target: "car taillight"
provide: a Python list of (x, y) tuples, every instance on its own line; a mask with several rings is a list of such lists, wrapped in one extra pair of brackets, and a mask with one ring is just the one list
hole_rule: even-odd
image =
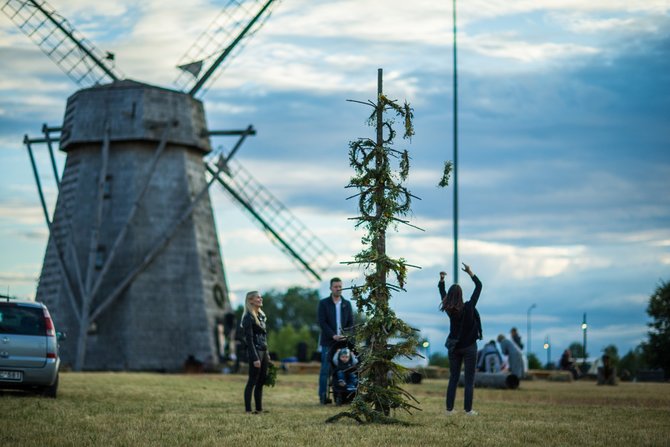
[(46, 356), (46, 358), (50, 358), (55, 359), (57, 358), (56, 354), (52, 352), (48, 352)]
[(47, 309), (45, 308), (43, 309), (44, 313), (45, 325), (46, 335), (55, 337), (55, 329), (53, 323), (53, 322)]

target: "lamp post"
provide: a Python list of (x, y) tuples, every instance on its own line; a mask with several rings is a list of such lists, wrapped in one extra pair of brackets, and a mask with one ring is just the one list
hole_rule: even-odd
[(428, 340), (424, 340), (422, 344), (422, 346), (425, 350), (427, 359), (428, 360), (428, 364), (430, 364), (430, 343)]
[(453, 270), (454, 283), (458, 284), (459, 276), (458, 241), (458, 113), (457, 64), (457, 27), (456, 0), (453, 0), (453, 186), (453, 226), (454, 250), (453, 257), (454, 261)]
[(531, 350), (531, 327), (530, 316), (532, 309), (536, 308), (536, 304), (534, 303), (528, 308), (527, 313), (527, 332), (528, 336), (527, 345), (527, 358), (529, 357)]
[(587, 342), (587, 330), (586, 313), (584, 313), (583, 316), (583, 321), (581, 326), (583, 333), (583, 356), (582, 365), (585, 366), (586, 362), (587, 350), (586, 352)]
[(551, 362), (551, 347), (549, 339), (549, 335), (545, 336), (545, 341), (543, 347), (546, 350), (547, 354), (547, 360), (546, 365), (548, 369)]

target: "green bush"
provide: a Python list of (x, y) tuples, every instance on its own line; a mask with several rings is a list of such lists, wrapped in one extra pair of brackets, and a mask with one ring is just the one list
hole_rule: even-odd
[(297, 330), (290, 324), (286, 324), (277, 331), (270, 331), (268, 335), (268, 343), (269, 351), (277, 353), (279, 359), (297, 356), (297, 347), (300, 342), (305, 342), (307, 345), (307, 354), (309, 359), (310, 354), (316, 350), (316, 340), (311, 332), (309, 327), (303, 326)]
[(429, 365), (432, 366), (436, 366), (449, 368), (449, 360), (447, 355), (445, 354), (439, 353), (435, 353), (429, 356)]
[(633, 350), (631, 350), (620, 359), (617, 370), (619, 377), (623, 380), (628, 381), (633, 379), (637, 374), (639, 370), (648, 368), (644, 358), (644, 354), (640, 345)]
[(528, 361), (528, 368), (531, 369), (542, 369), (542, 364), (538, 357), (533, 353), (530, 353), (527, 359)]

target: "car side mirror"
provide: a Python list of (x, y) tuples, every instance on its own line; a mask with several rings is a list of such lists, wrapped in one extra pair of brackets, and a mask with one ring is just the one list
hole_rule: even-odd
[(67, 339), (67, 334), (64, 332), (57, 331), (56, 334), (57, 340), (60, 341)]

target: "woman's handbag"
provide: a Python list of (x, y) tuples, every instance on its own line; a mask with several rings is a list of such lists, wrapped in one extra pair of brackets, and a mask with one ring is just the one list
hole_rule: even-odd
[(459, 331), (458, 338), (452, 338), (448, 336), (445, 342), (445, 347), (450, 351), (455, 349), (457, 344), (458, 343), (463, 331), (463, 325), (465, 312), (463, 311), (462, 310), (461, 321), (460, 329)]
[(454, 350), (459, 340), (449, 337), (447, 337), (445, 344), (445, 346), (449, 351)]

